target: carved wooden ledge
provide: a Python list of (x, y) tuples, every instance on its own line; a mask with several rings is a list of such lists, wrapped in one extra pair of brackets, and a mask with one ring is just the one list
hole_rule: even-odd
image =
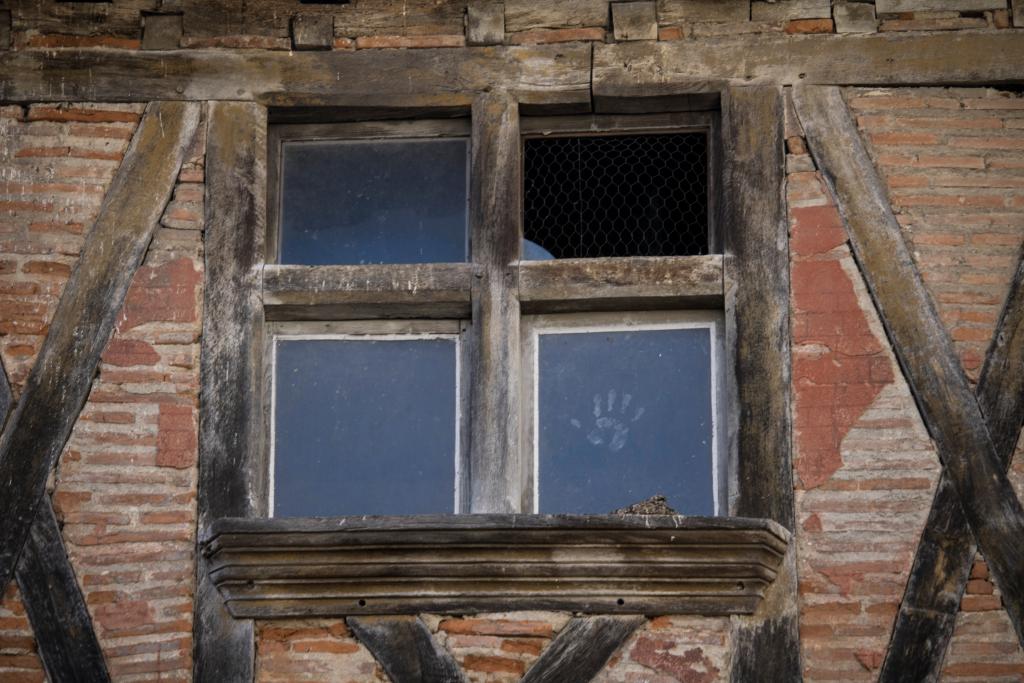
[(270, 618), (374, 614), (451, 613), (540, 609), (595, 613), (730, 615), (753, 613), (776, 575), (791, 535), (777, 523), (763, 519), (651, 516), (439, 515), (408, 517), (349, 517), (306, 519), (222, 519), (214, 522), (202, 546), (211, 579), (235, 618)]

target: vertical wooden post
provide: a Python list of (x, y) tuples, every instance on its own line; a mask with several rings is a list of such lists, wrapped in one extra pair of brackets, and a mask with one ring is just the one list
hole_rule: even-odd
[(518, 512), (522, 506), (522, 476), (520, 467), (518, 378), (520, 361), (519, 338), (519, 305), (512, 262), (518, 259), (520, 248), (520, 142), (518, 104), (508, 93), (493, 92), (480, 95), (473, 103), (470, 207), (472, 256), (479, 269), (474, 278), (470, 374), (471, 380), (470, 473), (471, 479), (469, 512), (478, 513)]
[[(781, 88), (774, 86), (731, 88), (723, 95), (723, 196), (720, 225), (724, 233), (724, 263), (727, 353), (733, 354), (735, 375), (731, 378), (729, 440), (732, 469), (736, 478), (736, 499), (729, 512), (738, 516), (770, 518), (793, 530), (795, 520), (791, 454), (789, 289), (788, 224), (784, 199), (784, 112)], [(736, 620), (732, 681), (800, 681), (800, 672), (795, 555), (791, 549), (778, 579), (771, 588), (758, 616)]]
[[(213, 519), (232, 516), (266, 515), (266, 470), (261, 432), (261, 382), (264, 321), (260, 296), (260, 273), (264, 257), (266, 181), (266, 110), (260, 105), (236, 102), (214, 102), (209, 105), (206, 165), (205, 230), (206, 268), (201, 366), (201, 393), (198, 502), (198, 536), (202, 541)], [(254, 665), (254, 633), (252, 620), (233, 620), (208, 577), (203, 557), (197, 559), (198, 583), (195, 611), (195, 681), (202, 683), (252, 680)]]

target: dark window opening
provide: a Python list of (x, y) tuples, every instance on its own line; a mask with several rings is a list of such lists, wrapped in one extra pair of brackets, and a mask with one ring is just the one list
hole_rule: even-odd
[(660, 134), (534, 138), (524, 140), (524, 259), (689, 255), (709, 254), (708, 181), (708, 135), (702, 132)]

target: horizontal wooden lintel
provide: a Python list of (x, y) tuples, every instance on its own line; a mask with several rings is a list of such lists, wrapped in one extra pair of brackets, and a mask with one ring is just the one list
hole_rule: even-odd
[(268, 320), (320, 320), (374, 318), (468, 318), (470, 314), (471, 286), (477, 268), (470, 263), (447, 264), (322, 266), (273, 265), (263, 268), (263, 299)]
[(707, 94), (720, 92), (729, 85), (758, 84), (817, 84), (874, 86), (929, 85), (965, 86), (1024, 83), (1024, 30), (1008, 30), (999, 32), (958, 32), (922, 34), (898, 34), (777, 36), (753, 35), (703, 41), (640, 41), (612, 44), (595, 44), (593, 62), (593, 105), (596, 112), (630, 112), (639, 110), (681, 110), (698, 108), (707, 101)]
[(578, 311), (668, 309), (677, 308), (720, 308), (723, 300), (723, 280), (722, 259), (720, 255), (701, 256), (573, 259), (543, 261), (523, 261), (518, 264), (518, 290), (523, 312), (542, 313)]

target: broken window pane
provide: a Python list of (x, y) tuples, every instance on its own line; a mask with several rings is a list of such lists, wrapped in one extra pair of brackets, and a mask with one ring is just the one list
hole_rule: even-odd
[(683, 328), (609, 331), (540, 332), (537, 342), (538, 396), (536, 400), (539, 511), (545, 513), (605, 514), (659, 494), (666, 495), (668, 504), (679, 514), (710, 515), (716, 514), (714, 460), (712, 329), (708, 326)]
[(406, 514), (451, 513), (454, 509), (457, 401), (456, 376), (456, 342), (454, 338), (387, 339), (277, 339), (276, 346), (274, 417), (274, 516), (332, 516), (350, 514)]
[(440, 139), (291, 141), (283, 144), (280, 231), (280, 263), (306, 265), (394, 263), (463, 262), (467, 257), (467, 173), (468, 139)]

